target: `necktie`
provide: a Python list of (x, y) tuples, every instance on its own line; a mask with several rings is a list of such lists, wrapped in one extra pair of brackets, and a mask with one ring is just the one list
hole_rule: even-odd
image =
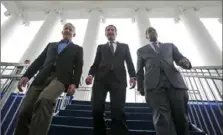
[(114, 49), (113, 42), (110, 42), (110, 45), (109, 45), (112, 53), (114, 54)]
[(153, 48), (154, 46), (155, 52), (159, 53), (160, 51), (159, 52), (159, 48), (157, 44), (158, 43), (152, 43)]

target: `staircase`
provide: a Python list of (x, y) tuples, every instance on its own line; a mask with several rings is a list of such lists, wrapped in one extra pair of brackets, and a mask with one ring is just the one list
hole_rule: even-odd
[[(61, 135), (65, 134), (76, 135), (93, 135), (93, 126), (92, 115), (91, 106), (89, 101), (80, 101), (74, 100), (71, 105), (67, 105), (67, 106), (65, 110), (61, 110), (58, 115), (53, 118), (51, 127), (48, 135)], [(126, 113), (127, 123), (129, 130), (130, 135), (156, 135), (152, 121), (152, 117), (151, 110), (146, 103), (126, 103), (126, 110), (125, 108)], [(110, 104), (106, 103), (106, 108), (105, 115), (107, 128), (109, 129), (111, 123), (110, 116), (109, 105)], [(190, 131), (190, 135), (205, 135), (205, 133), (204, 132), (194, 131)]]
[[(190, 132), (191, 135), (223, 135), (223, 109), (222, 111), (223, 106), (222, 79), (222, 66), (214, 66), (212, 67), (195, 67), (191, 70), (180, 70), (189, 89), (188, 93), (189, 95), (189, 100), (188, 105), (189, 109), (188, 113), (190, 122), (193, 124)], [(84, 89), (78, 89), (75, 99), (70, 105), (70, 97), (63, 93), (58, 99), (54, 113), (54, 117), (49, 131), (49, 135), (61, 135), (65, 134), (70, 135), (92, 135), (93, 131), (93, 127), (90, 99), (90, 90)], [(17, 72), (21, 66), (25, 68), (27, 67), (22, 64), (10, 63), (1, 63), (1, 86), (0, 95), (1, 99), (0, 102), (1, 116), (0, 120), (1, 132), (2, 135), (13, 135), (18, 111), (22, 101), (24, 94), (15, 93), (14, 84), (18, 83), (18, 79), (20, 79), (22, 75)], [(143, 97), (139, 96), (135, 93), (134, 98), (130, 101), (135, 103), (126, 103), (126, 110), (127, 123), (130, 135), (155, 135), (154, 127), (152, 121), (152, 117), (151, 110), (148, 105), (144, 103), (140, 103)], [(109, 103), (107, 103), (105, 112), (106, 124), (109, 130), (111, 122), (109, 108)], [(84, 100), (86, 101), (78, 101), (78, 99)], [(3, 74), (6, 72), (7, 70), (7, 74)]]

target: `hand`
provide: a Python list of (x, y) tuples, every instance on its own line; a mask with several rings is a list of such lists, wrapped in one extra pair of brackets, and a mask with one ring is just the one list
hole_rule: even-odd
[(182, 65), (183, 68), (190, 69), (191, 67), (190, 61), (187, 59), (183, 59), (179, 61), (179, 64)]
[(94, 78), (90, 75), (86, 78), (85, 83), (88, 85), (92, 84), (93, 79)]
[(141, 96), (145, 96), (145, 92), (144, 91), (140, 91)]
[(73, 96), (76, 90), (76, 85), (74, 84), (70, 84), (68, 88), (67, 93), (69, 96)]
[(144, 96), (145, 94), (144, 90), (142, 89), (140, 89), (138, 90), (141, 96)]
[(25, 87), (27, 84), (29, 80), (29, 78), (27, 77), (22, 77), (19, 82), (17, 87), (20, 92), (24, 92), (23, 91), (22, 87)]
[(132, 77), (133, 78), (130, 78), (129, 82), (131, 87), (129, 88), (131, 89), (135, 88), (136, 84), (136, 79)]
[(188, 60), (186, 59), (182, 59), (178, 62), (181, 64), (184, 64), (188, 62)]

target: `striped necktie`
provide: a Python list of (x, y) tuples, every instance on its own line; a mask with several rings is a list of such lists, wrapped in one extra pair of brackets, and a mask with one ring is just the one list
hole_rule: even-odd
[(160, 52), (159, 48), (160, 49), (157, 44), (159, 43), (153, 42), (152, 44), (153, 48), (154, 46), (155, 52), (159, 53)]

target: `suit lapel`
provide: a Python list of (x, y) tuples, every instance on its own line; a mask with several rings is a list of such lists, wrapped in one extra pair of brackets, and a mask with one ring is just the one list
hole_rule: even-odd
[(160, 51), (160, 55), (164, 56), (164, 54), (168, 51), (165, 45), (159, 42)]
[(149, 54), (153, 56), (156, 56), (157, 54), (153, 48), (152, 48), (150, 44), (149, 43), (146, 47), (148, 48), (144, 50)]
[(105, 45), (106, 50), (111, 53), (112, 53), (112, 52), (110, 48), (108, 41)]
[(116, 49), (114, 53), (114, 55), (117, 55), (120, 50), (120, 44), (121, 43), (117, 42)]
[(57, 49), (58, 51), (59, 42), (56, 42), (54, 48), (56, 54), (58, 54), (58, 52)]

